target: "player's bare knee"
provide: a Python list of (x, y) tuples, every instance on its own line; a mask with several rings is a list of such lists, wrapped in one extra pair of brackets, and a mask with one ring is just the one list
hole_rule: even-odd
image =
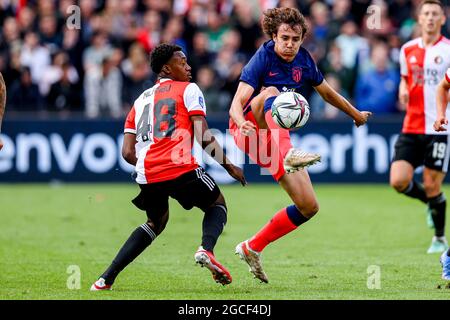
[(316, 215), (319, 210), (319, 205), (316, 201), (315, 203), (312, 203), (307, 206), (306, 207), (306, 208), (301, 211), (304, 216), (309, 219)]
[(409, 181), (405, 179), (400, 179), (392, 178), (391, 177), (390, 182), (391, 187), (395, 189), (396, 191), (401, 193), (402, 192), (407, 189), (408, 186), (410, 181)]
[(313, 217), (319, 210), (319, 205), (317, 201), (316, 200), (313, 200), (309, 201), (302, 201), (294, 204), (296, 205), (296, 206), (302, 214), (303, 215), (307, 218), (309, 219)]
[(161, 234), (163, 230), (164, 230), (167, 223), (167, 219), (165, 220), (155, 221), (148, 219), (146, 223), (155, 234), (157, 235)]
[(424, 189), (427, 196), (428, 198), (433, 197), (439, 194), (440, 192), (441, 187), (440, 184), (433, 180), (429, 181), (427, 181), (425, 180), (423, 184)]

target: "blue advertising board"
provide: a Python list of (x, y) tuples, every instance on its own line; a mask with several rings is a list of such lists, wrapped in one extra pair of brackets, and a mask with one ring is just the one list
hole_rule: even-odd
[[(11, 120), (4, 123), (2, 136), (4, 147), (0, 154), (0, 182), (48, 182), (52, 181), (73, 182), (131, 182), (130, 174), (134, 169), (121, 158), (123, 122), (118, 121), (57, 120), (53, 121)], [(390, 162), (396, 138), (401, 128), (401, 122), (371, 122), (366, 126), (356, 128), (350, 120), (321, 122), (310, 121), (306, 126), (297, 131), (291, 133), (293, 145), (308, 151), (316, 152), (322, 155), (322, 162), (308, 169), (313, 182), (387, 182)], [(226, 150), (228, 157), (243, 168), (249, 182), (273, 182), (272, 177), (251, 162), (236, 147), (232, 137), (227, 131), (228, 124), (227, 119), (212, 119), (209, 123), (216, 137)], [(198, 160), (219, 183), (229, 183), (233, 181), (222, 168), (210, 158), (196, 144), (194, 154)]]

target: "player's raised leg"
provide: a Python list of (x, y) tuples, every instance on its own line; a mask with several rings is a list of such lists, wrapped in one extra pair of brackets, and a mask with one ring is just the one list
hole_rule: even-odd
[(441, 190), (442, 183), (445, 177), (445, 173), (425, 167), (423, 173), (424, 188), (428, 199), (428, 205), (435, 228), (435, 234), (432, 240), (432, 242), (427, 252), (430, 253), (440, 253), (448, 249), (448, 244), (445, 235), (446, 202), (445, 196)]
[(272, 140), (278, 147), (284, 161), (284, 167), (288, 173), (298, 170), (298, 169), (312, 165), (320, 161), (321, 157), (319, 154), (309, 153), (293, 147), (290, 138), (289, 130), (280, 128), (273, 120), (271, 113), (271, 109), (273, 102), (280, 93), (276, 87), (267, 87), (258, 95), (252, 99), (251, 104), (252, 112), (258, 125), (259, 129), (271, 129)]
[(277, 212), (269, 222), (250, 239), (239, 244), (236, 248), (236, 253), (250, 266), (250, 270), (254, 276), (262, 281), (267, 283), (268, 279), (262, 267), (261, 257), (261, 253), (267, 245), (273, 242), (298, 228), (301, 225), (306, 222), (318, 212), (319, 208), (318, 202), (307, 171), (303, 169), (292, 173), (283, 175), (279, 181), (279, 183), (292, 199), (294, 205), (284, 208)]

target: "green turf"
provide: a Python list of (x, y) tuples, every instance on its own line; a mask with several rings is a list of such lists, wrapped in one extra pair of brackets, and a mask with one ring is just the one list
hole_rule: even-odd
[[(450, 289), (439, 289), (441, 268), (436, 255), (426, 254), (433, 232), (426, 227), (425, 205), (397, 194), (386, 185), (317, 185), (316, 190), (321, 207), (319, 214), (311, 221), (264, 250), (263, 262), (271, 283), (263, 284), (253, 279), (245, 264), (234, 255), (235, 244), (253, 235), (280, 208), (289, 204), (288, 198), (277, 185), (250, 185), (244, 189), (238, 186), (222, 186), (229, 209), (229, 221), (216, 249), (216, 257), (230, 269), (234, 282), (226, 288), (214, 283), (208, 271), (195, 265), (192, 259), (200, 240), (202, 213), (196, 209), (186, 213), (176, 202), (171, 202), (171, 214), (169, 223), (164, 233), (118, 277), (112, 292), (89, 292), (90, 285), (105, 269), (131, 231), (144, 221), (144, 214), (133, 207), (129, 200), (138, 192), (135, 185), (100, 185), (0, 185), (0, 299), (450, 299)], [(81, 274), (81, 290), (67, 289), (67, 268), (72, 265), (80, 266)], [(368, 269), (371, 265), (379, 266), (381, 271), (381, 289), (367, 289)]]

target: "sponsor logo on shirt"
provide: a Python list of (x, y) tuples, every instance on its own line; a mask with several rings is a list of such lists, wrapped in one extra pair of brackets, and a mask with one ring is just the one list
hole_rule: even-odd
[(443, 63), (443, 57), (438, 55), (438, 57), (437, 55), (434, 59), (434, 62), (439, 65)]

